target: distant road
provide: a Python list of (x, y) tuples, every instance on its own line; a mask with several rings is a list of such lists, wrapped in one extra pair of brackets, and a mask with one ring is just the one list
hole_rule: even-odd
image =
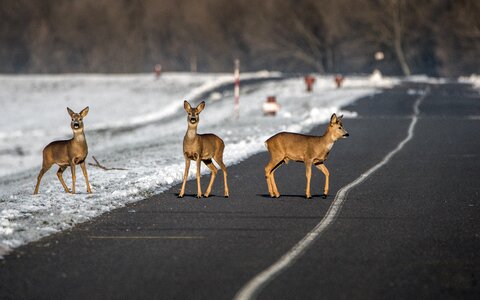
[[(349, 138), (336, 143), (326, 164), (331, 174), (331, 197), (322, 200), (323, 175), (315, 169), (312, 178), (313, 201), (304, 198), (305, 177), (304, 165), (292, 162), (282, 167), (276, 173), (277, 184), (282, 197), (277, 199), (268, 198), (263, 169), (268, 160), (268, 153), (261, 153), (229, 168), (230, 199), (222, 198), (222, 177), (218, 176), (212, 193), (218, 196), (198, 200), (194, 198), (195, 184), (191, 180), (187, 185), (187, 197), (177, 200), (178, 186), (151, 198), (105, 214), (87, 223), (20, 248), (0, 262), (0, 299), (231, 299), (257, 275), (277, 262), (324, 218), (338, 191), (364, 174), (365, 179), (352, 186), (328, 227), (289, 265), (268, 279), (256, 292), (260, 299), (479, 299), (480, 288), (480, 95), (467, 85), (455, 84), (432, 85), (408, 83), (359, 101), (346, 109), (358, 112), (358, 118), (344, 120), (344, 125), (350, 134)], [(374, 172), (367, 172), (400, 145), (399, 149)], [(415, 103), (419, 103), (415, 125), (411, 126)], [(313, 129), (313, 134), (324, 134), (325, 124)], [(205, 186), (209, 178), (204, 176), (201, 180)]]

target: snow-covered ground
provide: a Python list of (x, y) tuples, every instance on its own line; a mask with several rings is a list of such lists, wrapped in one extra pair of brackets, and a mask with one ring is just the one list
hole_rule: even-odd
[(471, 75), (467, 77), (465, 76), (459, 77), (458, 81), (462, 83), (465, 83), (472, 84), (474, 88), (480, 90), (480, 75), (474, 74)]
[[(258, 152), (264, 151), (264, 140), (279, 131), (305, 132), (317, 124), (326, 122), (333, 112), (342, 113), (347, 117), (355, 117), (355, 112), (340, 111), (342, 107), (361, 97), (377, 92), (379, 88), (388, 88), (397, 83), (396, 79), (377, 77), (347, 77), (341, 90), (335, 88), (332, 76), (318, 76), (312, 93), (306, 93), (302, 77), (255, 83), (241, 88), (240, 112), (238, 120), (233, 117), (233, 92), (213, 93), (217, 88), (233, 81), (232, 74), (211, 74), (165, 73), (158, 81), (151, 74), (129, 75), (62, 75), (0, 76), (0, 99), (2, 115), (0, 119), (0, 256), (8, 250), (87, 220), (102, 213), (160, 192), (181, 181), (184, 167), (182, 141), (187, 126), (183, 103), (183, 99), (199, 101), (199, 96), (211, 93), (206, 99), (206, 108), (200, 116), (199, 133), (213, 132), (223, 138), (226, 144), (224, 159), (228, 167)], [(66, 106), (77, 112), (87, 105), (91, 109), (84, 121), (89, 150), (88, 162), (93, 162), (90, 156), (94, 156), (105, 166), (127, 169), (107, 171), (88, 165), (93, 194), (86, 194), (85, 183), (81, 172), (77, 172), (77, 195), (66, 194), (56, 176), (55, 166), (43, 177), (39, 195), (32, 195), (42, 157), (41, 152), (44, 146), (53, 140), (70, 138), (71, 134)], [(276, 96), (281, 108), (278, 117), (265, 117), (260, 109), (267, 96)], [(242, 74), (242, 80), (253, 78), (278, 77), (280, 74), (262, 73)], [(72, 182), (69, 169), (63, 174), (68, 186)], [(195, 163), (189, 175), (193, 178)], [(186, 189), (193, 191), (193, 184)], [(203, 166), (202, 170), (205, 174), (208, 170)]]

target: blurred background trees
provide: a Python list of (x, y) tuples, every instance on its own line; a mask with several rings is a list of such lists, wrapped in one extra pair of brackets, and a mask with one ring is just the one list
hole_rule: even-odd
[[(385, 74), (422, 74), (446, 76), (455, 76), (480, 72), (480, 0), (265, 0), (261, 1), (241, 0), (0, 0), (0, 73), (98, 72), (151, 72), (155, 63), (161, 63), (165, 71), (231, 71), (234, 58), (241, 58), (243, 71), (264, 69), (291, 72), (348, 73), (369, 73), (378, 66)], [(386, 55), (383, 61), (375, 61), (373, 54), (380, 50)]]

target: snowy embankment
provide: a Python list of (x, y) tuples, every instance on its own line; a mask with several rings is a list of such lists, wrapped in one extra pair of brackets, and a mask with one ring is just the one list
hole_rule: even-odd
[[(347, 77), (342, 89), (336, 89), (331, 76), (318, 76), (312, 93), (306, 93), (303, 78), (292, 78), (258, 83), (241, 87), (240, 119), (233, 118), (233, 96), (231, 92), (213, 93), (217, 88), (234, 81), (230, 74), (206, 74), (166, 73), (157, 81), (150, 75), (69, 75), (47, 76), (0, 76), (0, 102), (3, 106), (0, 121), (0, 255), (13, 248), (67, 228), (103, 213), (160, 192), (181, 181), (184, 167), (182, 141), (187, 126), (183, 105), (183, 99), (193, 100), (212, 91), (211, 96), (206, 98), (206, 110), (200, 115), (199, 133), (213, 132), (223, 138), (226, 144), (224, 159), (228, 167), (254, 154), (264, 150), (264, 140), (278, 131), (306, 132), (315, 125), (327, 121), (333, 112), (345, 113), (346, 118), (355, 116), (354, 112), (343, 112), (339, 109), (361, 97), (375, 93), (378, 89), (393, 86), (398, 80), (375, 77)], [(67, 106), (77, 112), (88, 105), (91, 109), (85, 120), (85, 130), (89, 148), (88, 162), (93, 162), (90, 156), (95, 156), (105, 166), (127, 169), (107, 171), (88, 165), (93, 194), (86, 194), (85, 183), (81, 172), (77, 172), (77, 195), (65, 194), (56, 176), (55, 166), (43, 177), (39, 195), (32, 195), (37, 175), (41, 165), (41, 152), (43, 147), (53, 140), (70, 138), (69, 116), (66, 111)], [(262, 103), (271, 95), (275, 95), (282, 108), (276, 117), (264, 117), (261, 109)], [(278, 77), (279, 74), (263, 73), (243, 74), (242, 79)], [(68, 186), (72, 184), (69, 169), (63, 175)], [(191, 165), (190, 179), (194, 176), (195, 163)], [(214, 187), (213, 194), (219, 187), (218, 182)], [(193, 186), (187, 186), (187, 190), (193, 191)], [(208, 168), (202, 167), (202, 172), (206, 173)]]
[(462, 83), (465, 83), (472, 84), (474, 88), (480, 90), (480, 75), (474, 74), (471, 75), (465, 78), (465, 76), (459, 77), (458, 81)]

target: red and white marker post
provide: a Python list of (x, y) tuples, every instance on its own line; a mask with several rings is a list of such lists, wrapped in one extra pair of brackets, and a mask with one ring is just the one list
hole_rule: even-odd
[(234, 114), (237, 119), (239, 118), (239, 103), (240, 83), (240, 73), (239, 69), (240, 63), (239, 59), (235, 59), (234, 64), (235, 64), (234, 75)]
[(160, 77), (162, 69), (162, 66), (160, 64), (156, 64), (154, 68), (155, 76), (157, 80)]

